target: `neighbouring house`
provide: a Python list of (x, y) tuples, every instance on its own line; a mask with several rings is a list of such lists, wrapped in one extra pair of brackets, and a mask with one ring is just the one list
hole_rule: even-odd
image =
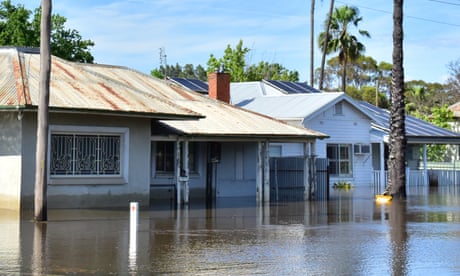
[[(447, 108), (453, 113), (453, 117), (454, 121), (449, 123), (450, 127), (451, 127), (452, 131), (459, 133), (460, 133), (460, 102), (456, 102), (458, 103), (453, 104)], [(448, 146), (447, 150), (448, 152), (446, 155), (446, 159), (452, 162), (460, 160), (460, 150), (458, 146)]]
[[(316, 143), (316, 154), (321, 158), (329, 159), (330, 184), (341, 182), (348, 182), (358, 186), (367, 186), (375, 184), (382, 186), (386, 184), (386, 161), (388, 156), (389, 112), (367, 103), (354, 100), (342, 92), (321, 92), (303, 83), (291, 82), (261, 80), (263, 81), (231, 83), (231, 100), (232, 104), (285, 121), (292, 125), (304, 127), (328, 134), (329, 138), (321, 140)], [(443, 129), (411, 116), (406, 116), (406, 130), (408, 146), (407, 152), (408, 180), (412, 182), (428, 182), (428, 176), (426, 169), (426, 145), (433, 144), (460, 144), (460, 135), (451, 131)], [(302, 149), (300, 144), (270, 143), (271, 155), (284, 157), (301, 155)], [(175, 78), (170, 80), (186, 86), (188, 82)], [(205, 87), (206, 83), (202, 83), (200, 87)]]
[[(316, 139), (328, 137), (320, 132), (291, 126), (275, 119), (233, 106), (219, 100), (228, 86), (228, 74), (211, 74), (211, 83), (215, 80), (214, 99), (192, 92), (170, 82), (158, 79), (125, 67), (70, 62), (52, 56), (50, 88), (47, 201), (50, 208), (80, 208), (126, 206), (132, 201), (138, 201), (141, 206), (148, 206), (162, 186), (173, 186), (176, 200), (180, 203), (195, 199), (237, 196), (251, 196), (260, 201), (268, 201), (267, 181), (269, 177), (268, 144), (273, 141), (303, 143), (306, 157), (312, 155)], [(2, 67), (0, 78), (0, 208), (20, 210), (33, 208), (39, 72), (39, 50), (31, 48), (3, 47), (0, 51), (0, 63)], [(312, 185), (306, 178), (305, 186)]]

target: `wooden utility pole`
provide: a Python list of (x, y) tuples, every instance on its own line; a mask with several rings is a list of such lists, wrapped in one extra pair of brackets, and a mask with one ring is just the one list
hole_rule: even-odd
[(41, 0), (41, 7), (42, 11), (41, 16), (40, 50), (40, 65), (39, 88), (39, 100), (37, 122), (36, 165), (34, 195), (34, 219), (37, 221), (47, 221), (47, 162), (48, 140), (48, 118), (49, 96), (50, 84), (51, 62), (50, 46), (51, 10), (51, 0)]
[(314, 47), (315, 43), (314, 24), (315, 2), (315, 0), (311, 0), (310, 20), (310, 86), (314, 87)]

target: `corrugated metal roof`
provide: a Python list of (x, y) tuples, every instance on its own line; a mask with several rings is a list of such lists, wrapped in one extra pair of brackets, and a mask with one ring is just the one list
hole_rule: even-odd
[[(83, 64), (66, 61), (53, 56), (50, 89), (50, 108), (61, 109), (104, 112), (111, 111), (122, 113), (140, 113), (149, 115), (153, 118), (163, 119), (161, 122), (185, 134), (203, 136), (236, 137), (248, 139), (252, 138), (301, 140), (305, 139), (326, 138), (326, 135), (312, 130), (291, 126), (278, 120), (224, 103), (185, 89), (177, 84), (161, 80), (125, 67), (90, 64)], [(22, 51), (17, 48), (0, 48), (0, 65), (3, 65), (0, 80), (0, 108), (22, 106), (38, 106), (39, 56), (38, 52)], [(192, 118), (196, 120), (181, 121), (187, 118)]]
[(203, 99), (199, 101), (181, 101), (176, 103), (186, 108), (192, 108), (199, 113), (207, 115), (205, 118), (195, 121), (163, 121), (161, 122), (188, 135), (207, 136), (217, 136), (222, 135), (236, 137), (243, 137), (254, 136), (252, 137), (281, 138), (327, 138), (325, 134), (308, 129), (292, 126), (267, 116), (243, 109), (211, 99), (203, 96)]
[(332, 104), (337, 101), (345, 98), (344, 93), (340, 92), (332, 92), (330, 93), (320, 93), (298, 94), (279, 96), (273, 96), (259, 97), (243, 102), (239, 105), (240, 107), (264, 114), (280, 119), (303, 119), (310, 116), (326, 106)]
[[(453, 142), (457, 143), (460, 142), (460, 134), (437, 126), (412, 116), (406, 114), (405, 126), (407, 138), (414, 142), (417, 141), (422, 141), (426, 143), (442, 143)], [(390, 114), (388, 110), (377, 107), (364, 101), (357, 102), (362, 108), (363, 111), (372, 113), (375, 119), (374, 121), (375, 125), (388, 133), (390, 126)]]
[[(140, 114), (144, 116), (163, 118), (194, 118), (201, 115), (193, 111), (179, 107), (162, 95), (173, 94), (178, 94), (165, 82), (123, 67), (76, 63), (66, 61), (56, 57), (52, 57), (50, 85), (50, 109), (71, 110), (78, 110)], [(22, 51), (18, 48), (0, 48), (0, 65), (2, 69), (0, 76), (0, 107), (30, 106), (34, 107), (38, 106), (40, 57), (39, 52), (29, 51)]]
[(251, 82), (247, 82), (231, 83), (230, 87), (231, 93), (231, 103), (235, 105), (239, 105), (258, 97), (269, 96), (277, 96), (286, 95), (282, 91), (276, 88), (261, 81), (253, 81)]

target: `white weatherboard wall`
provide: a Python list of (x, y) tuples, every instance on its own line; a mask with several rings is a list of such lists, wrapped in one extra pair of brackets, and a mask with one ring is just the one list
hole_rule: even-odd
[[(371, 145), (370, 137), (371, 123), (370, 119), (361, 112), (348, 103), (343, 101), (342, 115), (336, 115), (333, 107), (304, 122), (304, 126), (327, 134), (331, 137), (323, 140), (318, 140), (316, 146), (316, 154), (321, 158), (327, 158), (326, 147), (327, 144), (357, 144), (361, 143)], [(372, 153), (361, 155), (353, 155), (353, 176), (349, 178), (338, 179), (331, 176), (330, 183), (341, 181), (348, 181), (357, 186), (366, 186), (371, 185), (372, 175)]]
[[(330, 136), (330, 138), (316, 141), (315, 149), (315, 153), (318, 158), (327, 158), (326, 148), (327, 144), (366, 144), (370, 145), (370, 137), (371, 123), (370, 119), (361, 112), (345, 101), (342, 101), (342, 114), (336, 116), (334, 106), (303, 122), (303, 126), (326, 134)], [(371, 185), (373, 168), (372, 167), (372, 151), (368, 154), (358, 155), (353, 154), (353, 176), (345, 178), (336, 178), (331, 176), (330, 181), (331, 184), (339, 181), (348, 181), (357, 186), (366, 186)], [(282, 157), (295, 156), (303, 156), (303, 145), (299, 143), (286, 143), (280, 144), (272, 142), (271, 146), (282, 145), (281, 154)]]
[(21, 172), (21, 150), (22, 152), (21, 143), (22, 123), (19, 119), (18, 121), (17, 112), (4, 112), (0, 113), (0, 208), (2, 209), (19, 210), (20, 206)]

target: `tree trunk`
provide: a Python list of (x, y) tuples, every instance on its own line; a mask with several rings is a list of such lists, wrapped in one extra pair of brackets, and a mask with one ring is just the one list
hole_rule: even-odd
[(311, 4), (310, 23), (310, 35), (311, 33), (310, 42), (310, 84), (313, 88), (314, 84), (314, 42), (315, 38), (314, 29), (314, 20), (315, 4), (315, 0), (311, 0)]
[(51, 0), (41, 0), (41, 6), (42, 10), (41, 19), (40, 50), (40, 65), (39, 88), (39, 100), (37, 124), (36, 164), (35, 180), (34, 195), (34, 219), (37, 221), (47, 221), (47, 173), (48, 117), (49, 95), (49, 89), (51, 65), (50, 46), (50, 36), (51, 4)]
[(344, 92), (346, 92), (346, 88), (347, 72), (347, 59), (345, 56), (342, 66), (343, 67), (341, 85), (343, 93)]
[(323, 48), (321, 64), (320, 73), (319, 86), (319, 90), (323, 90), (324, 75), (325, 63), (327, 51), (327, 47), (328, 43), (330, 24), (334, 6), (334, 0), (331, 0), (329, 12), (326, 26), (325, 37)]
[(391, 194), (393, 197), (406, 198), (406, 192), (405, 156), (406, 148), (405, 119), (404, 73), (403, 64), (403, 0), (394, 0), (393, 21), (393, 53), (392, 57), (393, 61), (392, 76), (391, 102), (390, 119), (390, 139), (389, 141), (390, 151), (388, 163), (389, 173), (389, 181), (386, 192)]

